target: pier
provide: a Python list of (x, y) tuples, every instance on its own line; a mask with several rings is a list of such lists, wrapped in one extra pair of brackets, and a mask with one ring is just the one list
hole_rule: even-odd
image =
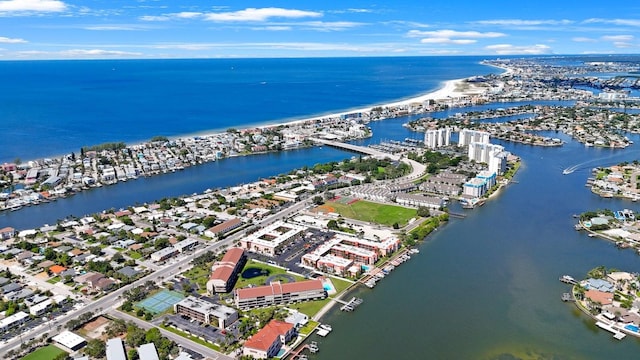
[(349, 312), (355, 310), (356, 307), (363, 303), (363, 299), (355, 297), (348, 301), (350, 302), (346, 302), (342, 300), (338, 299), (333, 299), (333, 300), (342, 304), (344, 305), (339, 309), (342, 311), (347, 311)]
[(577, 281), (572, 277), (568, 275), (564, 275), (559, 278), (559, 279), (561, 282), (573, 285), (577, 284)]

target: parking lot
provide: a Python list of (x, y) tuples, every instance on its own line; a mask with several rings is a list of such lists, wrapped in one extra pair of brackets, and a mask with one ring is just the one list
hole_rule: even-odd
[(306, 277), (310, 277), (314, 272), (300, 266), (300, 260), (303, 255), (311, 251), (321, 244), (333, 237), (334, 233), (330, 231), (309, 228), (303, 236), (285, 245), (275, 257), (271, 257), (254, 253), (248, 253), (249, 258), (255, 259), (259, 261), (284, 268), (296, 273), (302, 274)]
[[(165, 318), (166, 319), (165, 323), (170, 326), (174, 326), (180, 330), (205, 339), (210, 342), (218, 344), (222, 344), (226, 341), (236, 341), (237, 334), (232, 331), (235, 327), (229, 331), (221, 329), (209, 324), (203, 324), (186, 316), (180, 315), (166, 315)], [(228, 336), (230, 339), (226, 340)]]

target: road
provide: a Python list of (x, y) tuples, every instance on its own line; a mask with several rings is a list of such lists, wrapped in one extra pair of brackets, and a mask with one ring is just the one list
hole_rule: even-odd
[[(227, 247), (246, 234), (244, 231), (232, 235), (222, 240), (211, 243), (204, 247), (189, 254), (178, 257), (178, 261), (165, 265), (154, 272), (130, 284), (120, 288), (94, 301), (90, 302), (80, 309), (68, 313), (62, 317), (54, 320), (53, 326), (64, 325), (68, 321), (79, 316), (82, 313), (92, 312), (95, 314), (109, 312), (109, 309), (119, 302), (120, 297), (126, 290), (143, 285), (147, 281), (156, 281), (161, 278), (164, 279), (174, 275), (187, 267), (192, 259), (199, 256), (208, 251), (217, 252)], [(265, 226), (277, 221), (288, 217), (308, 205), (309, 200), (307, 199), (287, 207), (275, 214), (269, 216), (260, 221), (257, 225)], [(48, 326), (42, 325), (23, 334), (23, 338), (37, 338), (46, 332), (51, 336), (56, 334), (57, 330), (50, 331)], [(21, 338), (15, 338), (7, 342), (3, 350), (9, 350), (20, 346), (21, 342)], [(219, 353), (215, 353), (222, 359), (226, 359), (226, 355)], [(182, 339), (189, 342), (189, 347), (194, 347), (192, 342)]]

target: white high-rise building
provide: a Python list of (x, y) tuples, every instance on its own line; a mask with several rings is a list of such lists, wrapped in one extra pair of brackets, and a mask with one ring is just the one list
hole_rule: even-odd
[(433, 149), (449, 145), (451, 136), (451, 128), (441, 128), (443, 129), (429, 130), (425, 131), (425, 138), (424, 142), (426, 147)]
[(507, 160), (509, 153), (504, 151), (497, 153), (492, 155), (489, 160), (488, 166), (488, 170), (502, 176), (506, 170)]
[(500, 145), (491, 144), (487, 143), (471, 142), (468, 148), (468, 155), (469, 159), (479, 163), (483, 163), (490, 164), (490, 158), (504, 151), (504, 147)]
[(458, 147), (463, 147), (473, 142), (488, 144), (490, 135), (488, 132), (472, 130), (466, 129), (462, 129), (459, 133)]

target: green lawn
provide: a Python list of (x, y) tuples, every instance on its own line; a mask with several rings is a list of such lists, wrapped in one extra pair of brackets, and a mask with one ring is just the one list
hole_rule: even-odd
[[(235, 288), (244, 288), (250, 285), (259, 286), (265, 285), (265, 282), (269, 276), (280, 274), (284, 274), (287, 272), (285, 270), (280, 268), (257, 262), (252, 260), (247, 263), (243, 269), (243, 271), (250, 268), (256, 268), (264, 271), (265, 275), (262, 275), (248, 279), (244, 279), (241, 272), (238, 280), (236, 284)], [(297, 282), (305, 279), (300, 276), (288, 274), (294, 277)]]
[(24, 360), (50, 360), (54, 359), (61, 354), (66, 353), (65, 351), (59, 348), (52, 345), (50, 345), (40, 348), (26, 356), (21, 359)]
[(52, 278), (47, 280), (48, 283), (54, 284), (60, 281), (62, 279), (58, 276), (56, 276)]
[(417, 216), (417, 210), (398, 206), (375, 203), (361, 200), (350, 205), (342, 204), (335, 202), (327, 202), (325, 205), (332, 208), (334, 212), (339, 213), (342, 217), (363, 221), (375, 223), (390, 226), (397, 222), (401, 226), (406, 225), (410, 219)]
[(142, 258), (142, 254), (138, 252), (131, 250), (127, 252), (127, 255), (132, 258), (132, 259), (137, 260), (141, 258)]
[(211, 271), (210, 270), (210, 266), (195, 266), (190, 269), (182, 274), (192, 282), (198, 285), (198, 292), (202, 293), (206, 292), (206, 283), (208, 282)]

